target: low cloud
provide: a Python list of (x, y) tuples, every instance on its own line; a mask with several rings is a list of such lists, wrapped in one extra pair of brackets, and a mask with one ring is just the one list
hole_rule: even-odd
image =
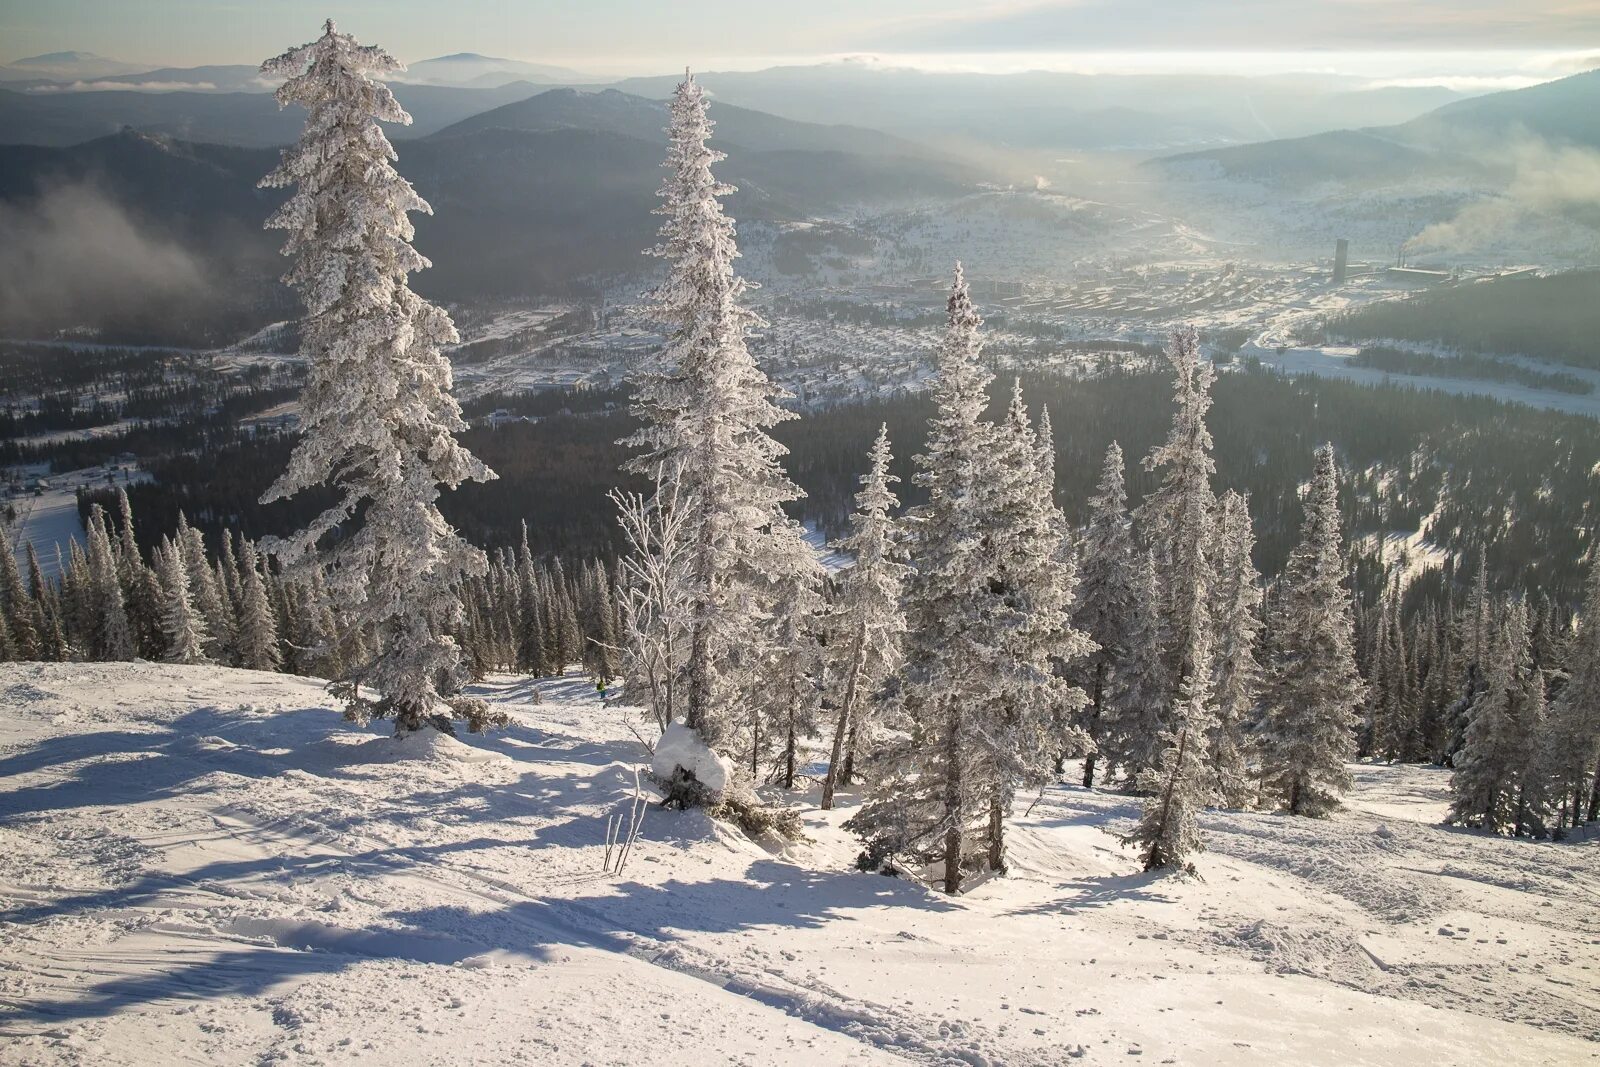
[(29, 92), (33, 94), (68, 93), (107, 91), (134, 91), (157, 92), (182, 91), (211, 91), (217, 89), (213, 82), (155, 81), (136, 82), (105, 80), (100, 81), (76, 81), (68, 83), (57, 83), (32, 87)]
[(145, 319), (207, 295), (206, 273), (198, 258), (169, 238), (140, 226), (124, 209), (91, 185), (75, 184), (52, 188), (33, 201), (0, 204), (0, 321), (13, 328), (97, 325), (118, 320)]
[(1576, 217), (1591, 224), (1600, 220), (1600, 151), (1573, 146), (1553, 145), (1542, 139), (1530, 136), (1514, 141), (1506, 155), (1513, 172), (1503, 193), (1472, 202), (1449, 220), (1431, 225), (1406, 243), (1408, 249), (1422, 251), (1465, 252), (1481, 249), (1505, 240), (1535, 219), (1554, 217)]

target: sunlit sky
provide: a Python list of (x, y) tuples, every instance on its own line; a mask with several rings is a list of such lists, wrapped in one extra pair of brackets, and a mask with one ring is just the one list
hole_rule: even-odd
[(1600, 64), (1600, 0), (793, 0), (316, 0), (0, 0), (0, 62), (55, 51), (78, 50), (154, 67), (253, 62), (314, 36), (323, 18), (333, 16), (343, 28), (410, 61), (461, 51), (568, 65), (603, 75), (662, 73), (690, 64), (701, 69), (739, 69), (854, 57), (895, 65), (994, 71), (1060, 69), (1098, 72), (1203, 71), (1251, 72), (1320, 71), (1356, 74), (1374, 79), (1498, 87), (1543, 80)]

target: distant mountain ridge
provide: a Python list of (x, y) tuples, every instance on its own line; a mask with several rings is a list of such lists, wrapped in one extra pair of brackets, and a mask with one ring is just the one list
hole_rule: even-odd
[(1596, 70), (1517, 90), (1510, 90), (1451, 103), (1402, 124), (1325, 132), (1305, 137), (1207, 149), (1162, 157), (1148, 164), (1175, 176), (1207, 174), (1291, 186), (1332, 180), (1358, 185), (1415, 177), (1483, 177), (1497, 145), (1502, 149), (1519, 136), (1539, 136), (1554, 144), (1600, 150), (1600, 70)]

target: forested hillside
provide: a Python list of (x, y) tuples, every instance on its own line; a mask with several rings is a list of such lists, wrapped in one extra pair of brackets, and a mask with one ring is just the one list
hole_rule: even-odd
[(1578, 270), (1546, 276), (1519, 276), (1478, 281), (1422, 292), (1402, 300), (1374, 303), (1330, 320), (1326, 327), (1332, 336), (1353, 339), (1392, 339), (1439, 345), (1465, 353), (1497, 355), (1523, 355), (1591, 369), (1600, 368), (1600, 270)]
[[(1582, 587), (1577, 562), (1599, 519), (1587, 508), (1589, 471), (1600, 459), (1600, 428), (1593, 421), (1474, 398), (1247, 371), (1221, 375), (1212, 419), (1219, 479), (1248, 493), (1258, 536), (1257, 563), (1268, 573), (1280, 568), (1297, 536), (1305, 459), (1320, 441), (1333, 440), (1350, 472), (1346, 498), (1353, 535), (1426, 528), (1429, 539), (1473, 564), (1483, 548), (1496, 583), (1535, 586), (1572, 603)], [(605, 497), (628, 450), (617, 443), (633, 426), (618, 392), (486, 398), (471, 411), (501, 406), (539, 419), (467, 431), (462, 440), (501, 475), (498, 481), (464, 487), (441, 502), (446, 515), (474, 542), (497, 547), (515, 543), (525, 518), (535, 552), (612, 556), (622, 545), (614, 508)], [(1070, 521), (1082, 524), (1105, 447), (1115, 438), (1129, 455), (1141, 455), (1162, 436), (1171, 413), (1167, 379), (1162, 373), (1115, 373), (1085, 380), (1030, 376), (1023, 381), (1030, 404), (1048, 406), (1055, 430), (1058, 499)], [(920, 502), (921, 490), (909, 483), (910, 459), (920, 448), (932, 401), (924, 394), (909, 394), (885, 400), (807, 411), (804, 418), (778, 426), (776, 436), (791, 449), (787, 467), (807, 494), (795, 511), (831, 533), (841, 532), (873, 435), (887, 421), (907, 502)], [(305, 520), (285, 504), (256, 504), (271, 471), (281, 468), (288, 442), (262, 438), (171, 455), (149, 463), (156, 480), (130, 488), (144, 537), (174, 527), (180, 507), (210, 534), (225, 524), (253, 537)], [(72, 444), (75, 463), (115, 454), (121, 443)], [(1150, 488), (1151, 477), (1134, 465), (1129, 471), (1129, 494), (1138, 499)], [(550, 501), (550, 506), (529, 510), (527, 500)]]

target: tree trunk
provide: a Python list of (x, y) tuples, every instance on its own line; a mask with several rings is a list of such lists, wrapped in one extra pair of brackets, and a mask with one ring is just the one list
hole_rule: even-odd
[(962, 770), (960, 762), (960, 713), (952, 708), (947, 715), (947, 727), (945, 787), (945, 816), (948, 822), (945, 844), (945, 866), (944, 891), (952, 896), (961, 890), (962, 842)]
[[(1102, 657), (1096, 664), (1094, 689), (1089, 719), (1090, 732), (1092, 740), (1101, 714), (1104, 686), (1105, 662)], [(1085, 788), (1093, 788), (1098, 752), (1090, 751), (1085, 759), (1082, 783)]]
[(1594, 776), (1590, 794), (1585, 822), (1592, 822), (1600, 817), (1600, 765), (1597, 765)]
[(785, 745), (785, 769), (784, 788), (793, 790), (796, 774), (796, 736), (794, 711), (791, 705), (787, 720), (787, 733)]
[(829, 767), (824, 781), (820, 808), (824, 810), (832, 810), (845, 738), (853, 717), (856, 693), (861, 670), (865, 628), (864, 624), (858, 626), (851, 658), (851, 668), (835, 734)]
[(852, 722), (846, 746), (839, 784), (845, 786), (852, 784), (854, 777), (854, 760), (856, 752), (859, 733), (859, 723)]
[(1177, 752), (1172, 772), (1168, 779), (1164, 793), (1156, 841), (1152, 843), (1151, 850), (1144, 869), (1148, 871), (1165, 866), (1170, 858), (1164, 855), (1161, 844), (1161, 838), (1165, 836), (1173, 793), (1181, 768), (1188, 732), (1186, 727), (1180, 735)]
[(1292, 815), (1296, 815), (1300, 814), (1300, 804), (1301, 784), (1297, 777), (1292, 783), (1291, 788), (1288, 811)]
[(998, 790), (991, 798), (990, 806), (988, 864), (991, 871), (1004, 874), (1006, 868), (1004, 849), (1004, 812), (1005, 805), (1001, 794)]

